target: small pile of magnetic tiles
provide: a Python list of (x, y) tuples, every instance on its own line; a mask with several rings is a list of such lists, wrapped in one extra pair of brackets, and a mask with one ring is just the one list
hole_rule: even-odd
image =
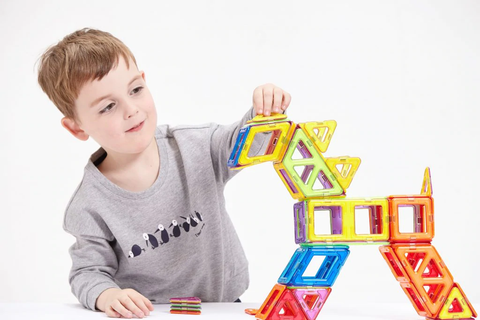
[(175, 314), (184, 314), (201, 315), (201, 299), (197, 297), (180, 297), (178, 298), (171, 298), (170, 301), (171, 306), (170, 313)]

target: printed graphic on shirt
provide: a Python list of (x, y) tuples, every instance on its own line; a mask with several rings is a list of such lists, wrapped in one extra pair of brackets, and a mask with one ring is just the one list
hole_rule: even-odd
[(192, 214), (192, 218), (195, 223), (195, 226), (192, 222), (192, 226), (195, 227), (201, 222), (203, 222), (202, 226), (199, 232), (194, 235), (198, 237), (200, 235), (202, 230), (205, 225), (205, 223), (203, 221), (203, 217), (200, 212), (195, 211), (195, 218)]
[(154, 233), (161, 232), (160, 237), (161, 235), (161, 239), (160, 243), (161, 245), (165, 244), (169, 242), (169, 236), (168, 232), (164, 227), (162, 224), (159, 224), (157, 229)]
[(179, 223), (175, 220), (172, 220), (172, 221), (169, 227), (170, 229), (173, 225), (173, 229), (172, 230), (173, 234), (170, 234), (170, 236), (175, 237), (180, 237), (181, 234), (180, 227), (178, 224)]
[(130, 252), (129, 253), (129, 258), (132, 258), (137, 256), (141, 254), (143, 250), (144, 251), (146, 250), (144, 249), (139, 246), (135, 244), (136, 245), (133, 245)]
[(181, 226), (185, 231), (185, 232), (189, 232), (191, 224), (191, 220), (190, 217), (184, 218), (186, 217), (181, 216), (181, 218), (185, 220)]
[(153, 250), (154, 249), (159, 246), (157, 239), (154, 235), (145, 233), (144, 232), (143, 237), (146, 241), (146, 246), (149, 247), (149, 244)]
[(145, 248), (142, 248), (139, 244), (134, 244), (129, 252), (128, 257), (133, 258), (139, 256), (144, 252), (157, 249), (157, 248), (161, 249), (163, 245), (167, 245), (171, 241), (176, 241), (182, 237), (187, 236), (192, 233), (197, 237), (200, 236), (205, 226), (205, 222), (202, 214), (195, 210), (194, 213), (187, 216), (188, 217), (180, 216), (181, 219), (180, 224), (176, 219), (172, 220), (167, 228), (163, 224), (159, 224), (153, 233), (143, 233), (142, 237), (145, 242)]

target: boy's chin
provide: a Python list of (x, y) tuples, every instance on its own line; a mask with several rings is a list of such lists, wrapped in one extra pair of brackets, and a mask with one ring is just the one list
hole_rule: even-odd
[(133, 151), (132, 149), (131, 152), (137, 154), (145, 151), (151, 147), (153, 148), (155, 143), (155, 140), (153, 135), (152, 134), (152, 138), (148, 140), (140, 142), (133, 147)]

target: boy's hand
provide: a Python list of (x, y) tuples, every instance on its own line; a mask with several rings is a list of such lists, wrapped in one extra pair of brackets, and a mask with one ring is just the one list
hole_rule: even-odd
[(96, 307), (100, 310), (105, 312), (107, 316), (115, 318), (123, 317), (126, 318), (132, 318), (134, 314), (137, 318), (142, 318), (149, 315), (154, 309), (152, 303), (142, 295), (133, 289), (128, 289), (110, 288), (101, 293), (96, 302)]
[(272, 113), (281, 113), (285, 111), (288, 107), (291, 101), (291, 97), (289, 93), (278, 87), (272, 84), (265, 84), (256, 88), (253, 93), (253, 106), (255, 110), (257, 115), (262, 115), (268, 116)]

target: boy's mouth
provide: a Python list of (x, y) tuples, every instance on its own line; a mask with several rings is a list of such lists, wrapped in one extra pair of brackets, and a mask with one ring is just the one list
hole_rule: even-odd
[(141, 130), (144, 124), (144, 121), (142, 121), (142, 122), (126, 131), (127, 132), (135, 132)]

